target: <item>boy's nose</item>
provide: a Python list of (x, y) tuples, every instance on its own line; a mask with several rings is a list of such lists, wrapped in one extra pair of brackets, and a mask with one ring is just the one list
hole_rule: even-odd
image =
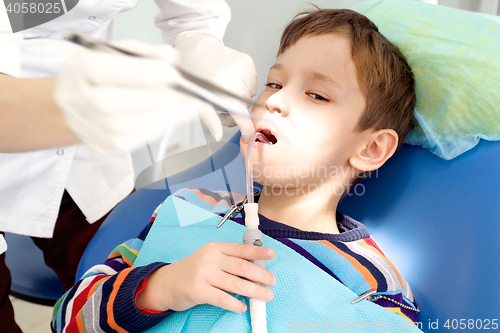
[(286, 97), (286, 95), (282, 88), (269, 97), (265, 103), (267, 111), (271, 113), (278, 113), (282, 116), (284, 117), (288, 116), (289, 112), (289, 101)]

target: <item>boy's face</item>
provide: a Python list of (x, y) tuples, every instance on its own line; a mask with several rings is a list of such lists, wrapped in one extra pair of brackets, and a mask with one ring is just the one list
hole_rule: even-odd
[[(277, 142), (271, 146), (256, 143), (253, 152), (253, 164), (255, 181), (264, 185), (290, 186), (334, 178), (350, 171), (348, 161), (363, 138), (363, 134), (354, 130), (366, 105), (365, 99), (358, 84), (356, 68), (351, 55), (350, 39), (337, 33), (324, 35), (303, 37), (279, 56), (269, 72), (266, 87), (257, 100), (267, 107), (254, 107), (252, 113), (260, 117), (254, 123), (257, 132), (272, 133)], [(247, 146), (241, 140), (241, 149), (245, 159)], [(349, 174), (344, 178), (351, 179), (353, 175)]]

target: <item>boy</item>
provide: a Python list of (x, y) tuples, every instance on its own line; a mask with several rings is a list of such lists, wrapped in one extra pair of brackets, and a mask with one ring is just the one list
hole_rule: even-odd
[[(266, 108), (255, 107), (252, 112), (259, 116), (255, 122), (256, 131), (263, 133), (274, 145), (255, 144), (253, 156), (255, 181), (264, 186), (259, 198), (260, 230), (288, 246), (357, 294), (363, 296), (375, 291), (369, 300), (416, 323), (418, 310), (409, 286), (371, 238), (362, 224), (336, 211), (338, 203), (350, 186), (384, 164), (401, 144), (412, 125), (415, 100), (413, 75), (403, 55), (379, 33), (375, 25), (364, 16), (349, 10), (317, 10), (297, 16), (284, 31), (276, 62), (270, 69), (265, 91), (257, 98)], [(85, 331), (90, 329), (108, 331), (141, 331), (153, 326), (174, 313), (207, 303), (234, 312), (246, 312), (246, 305), (227, 292), (271, 302), (275, 295), (268, 287), (277, 284), (274, 274), (248, 261), (274, 258), (274, 250), (235, 243), (208, 243), (183, 259), (171, 264), (157, 262), (141, 267), (131, 267), (152, 224), (138, 237), (118, 247), (104, 265), (96, 266), (59, 301), (54, 313), (53, 330)], [(204, 190), (182, 190), (174, 196), (187, 201), (192, 197), (214, 206), (229, 201), (226, 194)], [(226, 223), (243, 223), (241, 216)], [(241, 142), (242, 153), (245, 159), (247, 145)]]

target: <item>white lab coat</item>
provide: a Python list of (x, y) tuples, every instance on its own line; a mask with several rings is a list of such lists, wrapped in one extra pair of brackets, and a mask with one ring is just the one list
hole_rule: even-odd
[[(78, 145), (23, 153), (0, 154), (0, 230), (32, 236), (51, 238), (64, 189), (66, 189), (84, 214), (89, 222), (93, 223), (102, 217), (131, 192), (134, 186), (134, 177), (130, 153), (121, 153), (105, 156), (96, 153), (84, 145)], [(113, 37), (113, 21), (118, 13), (134, 8), (141, 0), (80, 0), (73, 10), (54, 20), (37, 27), (16, 34), (4, 35), (0, 34), (0, 72), (23, 78), (40, 77), (56, 74), (64, 63), (79, 47), (64, 40), (58, 33), (61, 29), (71, 28), (108, 41)], [(163, 40), (171, 45), (179, 32), (187, 30), (205, 30), (222, 39), (226, 26), (230, 19), (229, 6), (222, 0), (155, 0), (161, 11), (155, 19), (155, 23), (163, 31)]]

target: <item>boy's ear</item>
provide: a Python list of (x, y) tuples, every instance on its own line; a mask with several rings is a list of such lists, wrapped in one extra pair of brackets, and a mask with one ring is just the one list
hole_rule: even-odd
[(398, 144), (398, 135), (393, 129), (382, 129), (370, 133), (362, 145), (349, 160), (351, 165), (358, 170), (363, 171), (373, 171), (379, 168), (393, 155), (397, 148)]

